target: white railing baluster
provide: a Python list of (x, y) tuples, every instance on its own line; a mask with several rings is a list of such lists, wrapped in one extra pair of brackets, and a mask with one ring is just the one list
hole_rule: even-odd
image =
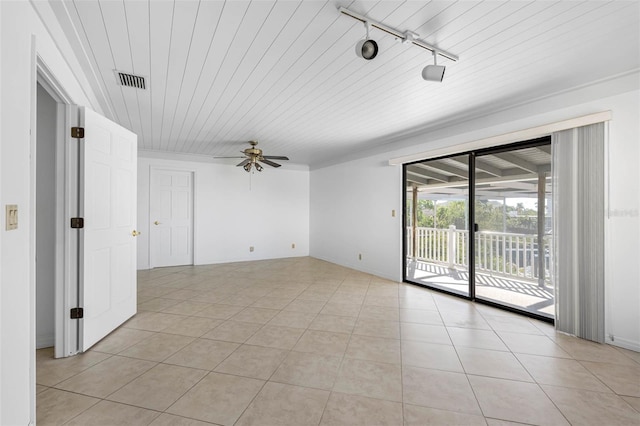
[(487, 238), (487, 234), (483, 233), (484, 234), (480, 234), (483, 241), (482, 243), (483, 261), (483, 269), (487, 269), (487, 249), (486, 244)]
[(494, 261), (493, 263), (494, 257), (493, 251), (494, 239), (494, 235), (489, 235), (489, 257), (490, 261), (489, 268), (488, 268), (491, 272), (494, 268)]
[(522, 242), (523, 246), (523, 254), (521, 267), (522, 269), (522, 277), (526, 277), (526, 269), (528, 254), (527, 238), (525, 237), (521, 237)]
[(520, 262), (522, 250), (521, 247), (521, 241), (520, 237), (515, 237), (516, 241), (516, 276), (520, 276), (520, 267), (521, 262)]
[(506, 272), (506, 262), (507, 264), (506, 255), (506, 239), (505, 235), (500, 235), (501, 239), (502, 251), (501, 249), (502, 255), (502, 273), (505, 274)]
[(530, 237), (530, 269), (531, 271), (530, 276), (532, 279), (537, 277), (537, 275), (535, 265), (535, 242), (536, 238), (534, 237)]

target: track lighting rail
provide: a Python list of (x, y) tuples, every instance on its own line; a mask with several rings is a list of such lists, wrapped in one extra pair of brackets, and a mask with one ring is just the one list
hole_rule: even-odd
[(458, 56), (441, 49), (435, 47), (417, 38), (418, 35), (410, 31), (404, 33), (381, 23), (370, 19), (364, 16), (343, 7), (339, 7), (339, 12), (344, 15), (348, 16), (374, 28), (380, 30), (400, 39), (404, 42), (410, 43), (414, 45), (430, 51), (436, 54), (453, 61), (458, 61), (459, 57)]

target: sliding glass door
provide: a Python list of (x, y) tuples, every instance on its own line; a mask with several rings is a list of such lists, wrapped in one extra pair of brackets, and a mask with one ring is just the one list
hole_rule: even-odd
[(525, 312), (534, 316), (554, 318), (554, 292), (552, 282), (551, 243), (551, 151), (549, 138), (502, 148), (472, 152), (466, 154), (424, 161), (404, 166), (405, 204), (404, 237), (405, 281)]
[(550, 260), (552, 236), (551, 205), (551, 156), (550, 143), (526, 148), (480, 153), (475, 157), (475, 201), (474, 205), (476, 229), (475, 242), (475, 294), (477, 299), (489, 301), (537, 315), (554, 318), (554, 293), (551, 285)]
[(423, 162), (405, 166), (406, 207), (405, 212), (406, 223), (405, 236), (405, 277), (408, 281), (444, 290), (464, 296), (469, 296), (469, 202), (469, 155), (462, 155), (448, 158)]

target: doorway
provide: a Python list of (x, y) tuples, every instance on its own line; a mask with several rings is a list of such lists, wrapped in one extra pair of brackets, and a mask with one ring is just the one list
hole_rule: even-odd
[(36, 170), (36, 310), (36, 349), (55, 346), (55, 318), (56, 236), (56, 167), (57, 102), (39, 82), (37, 89)]
[(553, 320), (555, 313), (554, 289), (551, 258), (553, 238), (551, 231), (551, 152), (550, 137), (545, 137), (531, 141), (412, 163), (404, 166), (405, 204), (404, 248), (404, 281), (416, 284), (523, 313), (542, 319)]
[(74, 106), (44, 64), (38, 59), (34, 95), (32, 151), (32, 181), (31, 194), (33, 206), (32, 226), (34, 230), (32, 242), (33, 251), (32, 264), (34, 349), (54, 346), (54, 358), (71, 356), (84, 351), (136, 313), (135, 235), (137, 164), (137, 136), (87, 108)]

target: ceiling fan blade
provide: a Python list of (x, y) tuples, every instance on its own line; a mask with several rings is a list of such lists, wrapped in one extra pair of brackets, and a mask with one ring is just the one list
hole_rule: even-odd
[(264, 163), (276, 168), (281, 166), (281, 165), (264, 158), (264, 157), (259, 160), (262, 161)]
[(244, 166), (252, 161), (250, 160), (252, 159), (246, 159), (240, 163), (236, 165), (237, 167)]
[(261, 157), (265, 159), (282, 160), (289, 160), (289, 158), (285, 156), (263, 156)]
[(247, 157), (243, 156), (213, 156), (210, 158), (217, 159), (243, 159)]

